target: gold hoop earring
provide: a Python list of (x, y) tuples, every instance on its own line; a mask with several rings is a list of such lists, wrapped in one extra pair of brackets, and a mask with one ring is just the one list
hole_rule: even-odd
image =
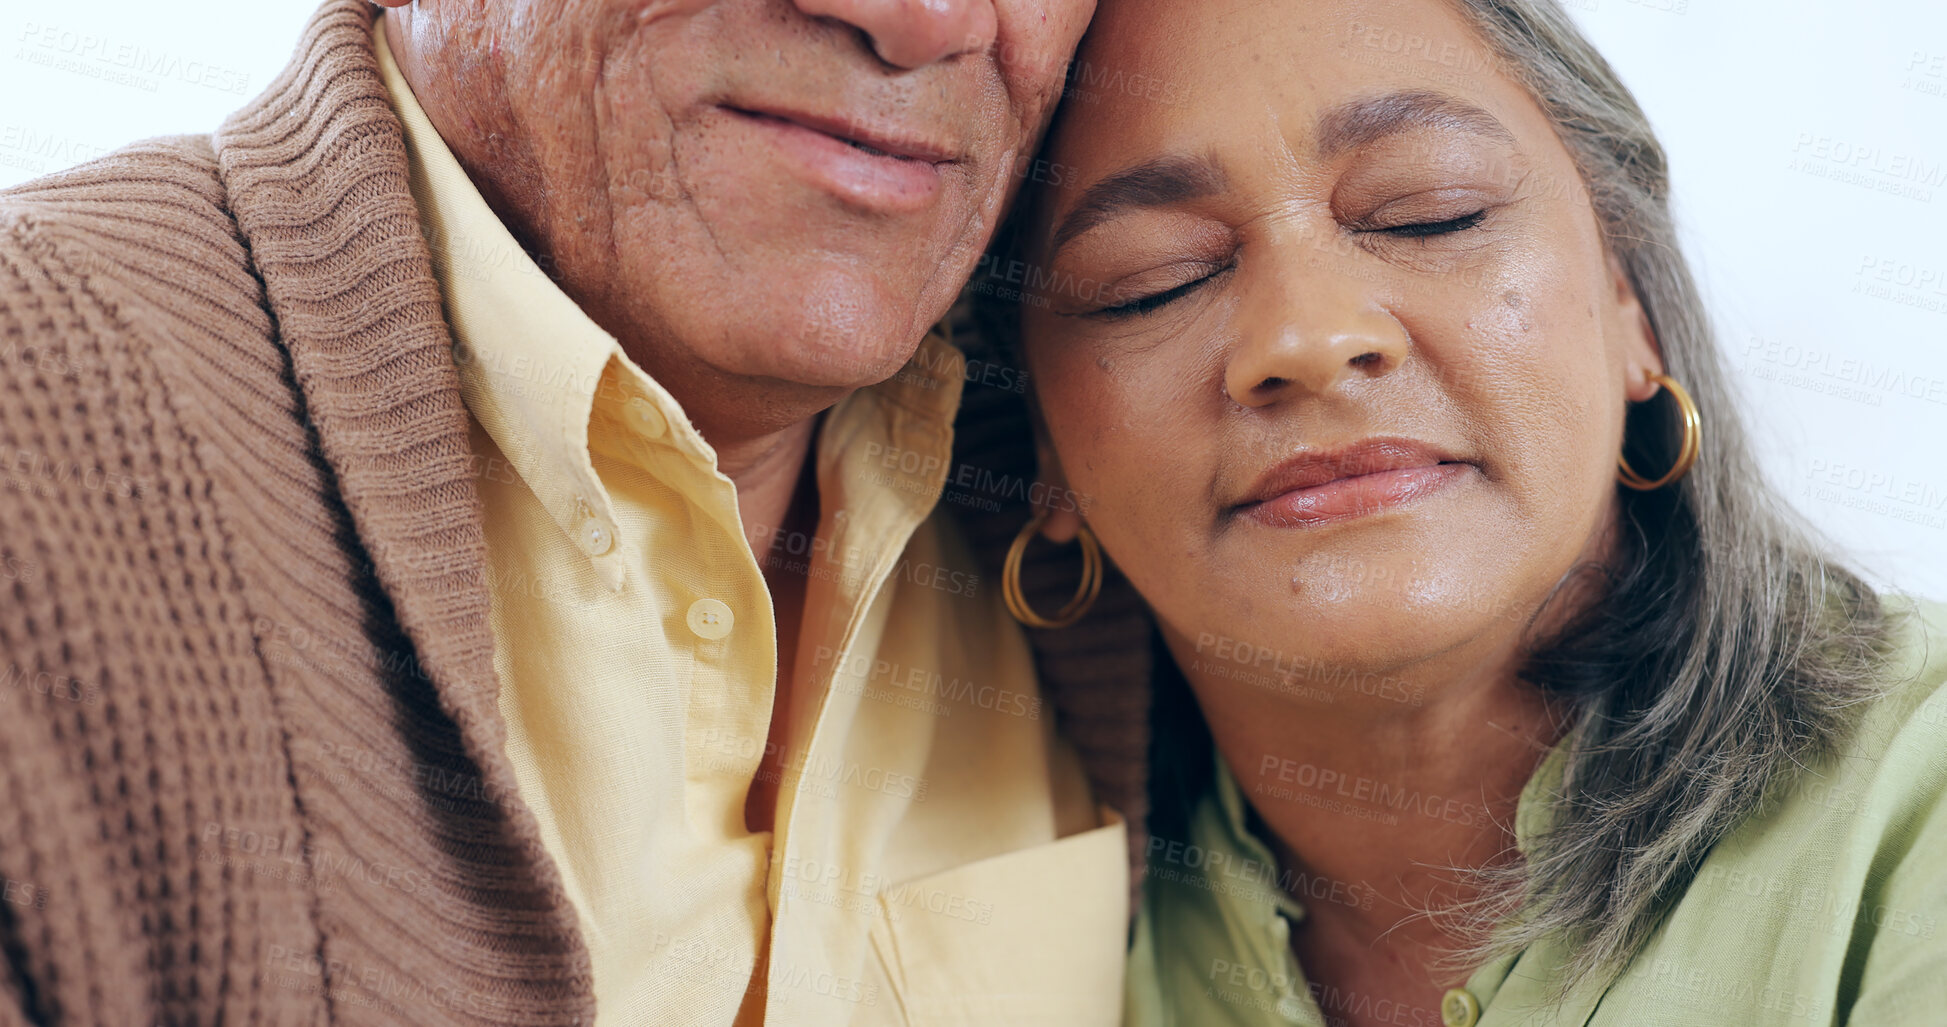
[(1007, 555), (1002, 576), (1002, 591), (1010, 612), (1021, 624), (1038, 629), (1056, 629), (1070, 626), (1083, 617), (1100, 593), (1104, 570), (1104, 563), (1098, 541), (1085, 523), (1080, 526), (1076, 539), (1082, 548), (1083, 564), (1082, 578), (1071, 600), (1051, 617), (1043, 617), (1031, 609), (1020, 581), (1022, 562), (1029, 543), (1052, 513), (1044, 510), (1033, 518), (1017, 535)]
[(1666, 374), (1657, 374), (1651, 378), (1665, 388), (1676, 401), (1680, 409), (1683, 431), (1683, 439), (1678, 456), (1670, 468), (1663, 476), (1652, 481), (1644, 478), (1635, 472), (1622, 454), (1618, 455), (1618, 479), (1621, 484), (1638, 491), (1656, 490), (1679, 479), (1691, 469), (1700, 453), (1701, 443), (1701, 424), (1699, 411), (1693, 399), (1683, 387)]

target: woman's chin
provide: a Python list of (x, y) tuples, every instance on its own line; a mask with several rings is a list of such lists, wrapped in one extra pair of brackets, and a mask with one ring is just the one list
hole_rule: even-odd
[[(1227, 619), (1179, 633), (1178, 657), (1191, 676), (1242, 682), (1310, 695), (1302, 686), (1391, 677), (1383, 699), (1424, 693), (1427, 678), (1440, 675), (1428, 666), (1448, 654), (1481, 646), (1495, 646), (1517, 635), (1522, 619), (1515, 616), (1513, 603), (1451, 597), (1407, 599), (1393, 593), (1337, 596), (1328, 601), (1291, 603), (1274, 619)], [(1237, 608), (1250, 609), (1257, 604), (1240, 603)]]

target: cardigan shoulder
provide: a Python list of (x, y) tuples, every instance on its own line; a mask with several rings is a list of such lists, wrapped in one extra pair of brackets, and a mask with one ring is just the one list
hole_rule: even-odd
[[(81, 165), (0, 191), (0, 246), (17, 268), (33, 267), (50, 280), (43, 287), (80, 290), (82, 294), (58, 303), (100, 304), (122, 332), (156, 329), (233, 333), (240, 327), (259, 337), (270, 335), (270, 318), (264, 311), (263, 290), (226, 199), (209, 135), (185, 135), (140, 141)], [(26, 299), (19, 292), (0, 295), (0, 306)], [(158, 323), (144, 315), (164, 314)]]
[(0, 224), (5, 224), (16, 243), (63, 237), (74, 240), (92, 238), (99, 243), (122, 241), (149, 245), (209, 233), (234, 238), (233, 220), (228, 216), (210, 135), (163, 136), (133, 143), (76, 166), (0, 190)]
[[(224, 505), (212, 452), (251, 452), (302, 463), (307, 437), (248, 255), (228, 211), (207, 136), (141, 142), (92, 162), (0, 193), (0, 597), (0, 886), (9, 905), (0, 922), (0, 1023), (208, 1022), (225, 1016), (316, 1023), (322, 998), (254, 992), (269, 945), (308, 953), (316, 947), (310, 896), (303, 881), (231, 867), (223, 840), (302, 838), (283, 732), (239, 586), (233, 551), (235, 510)], [(256, 514), (290, 537), (290, 520), (270, 511)], [(243, 444), (210, 447), (220, 433)]]

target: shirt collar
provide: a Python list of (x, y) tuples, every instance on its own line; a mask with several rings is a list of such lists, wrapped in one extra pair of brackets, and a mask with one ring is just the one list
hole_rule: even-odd
[(465, 405), (551, 516), (595, 564), (598, 573), (613, 588), (620, 586), (624, 565), (615, 558), (613, 511), (587, 452), (588, 420), (609, 361), (620, 354), (619, 345), (550, 280), (494, 213), (422, 110), (390, 52), (381, 18), (374, 25), (375, 49), (382, 77), (401, 122), (408, 150), (410, 180), (454, 339), (454, 355)]
[(1216, 808), (1214, 823), (1201, 813), (1196, 819), (1199, 825), (1222, 833), (1207, 843), (1212, 850), (1218, 842), (1226, 843), (1247, 862), (1267, 869), (1262, 873), (1241, 875), (1246, 887), (1258, 892), (1253, 900), (1245, 905), (1284, 915), (1295, 923), (1305, 916), (1305, 905), (1282, 886), (1279, 862), (1271, 847), (1249, 826), (1250, 807), (1221, 754), (1213, 744), (1211, 752), (1215, 765), (1213, 796)]
[(1569, 752), (1578, 730), (1571, 730), (1555, 744), (1530, 776), (1518, 800), (1514, 820), (1516, 848), (1523, 856), (1527, 855), (1534, 841), (1553, 828), (1558, 819)]

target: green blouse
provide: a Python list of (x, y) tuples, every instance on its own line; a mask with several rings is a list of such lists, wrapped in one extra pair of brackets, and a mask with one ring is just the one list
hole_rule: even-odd
[[(1548, 1003), (1563, 950), (1548, 941), (1479, 969), (1436, 1010), (1307, 983), (1288, 942), (1291, 926), (1307, 914), (1291, 889), (1316, 901), (1371, 904), (1358, 888), (1317, 880), (1280, 880), (1276, 859), (1248, 825), (1246, 799), (1219, 757), (1212, 787), (1190, 809), (1182, 842), (1153, 839), (1132, 947), (1125, 1011), (1129, 1027), (1325, 1027), (1353, 1014), (1402, 1027), (1607, 1027), (1855, 1024), (1874, 1027), (1947, 1023), (1947, 718), (1947, 605), (1922, 601), (1908, 625), (1889, 693), (1862, 716), (1859, 728), (1839, 755), (1806, 771), (1780, 802), (1769, 804), (1716, 846), (1665, 921), (1620, 976), (1605, 988), (1592, 982), (1574, 986), (1560, 1006)], [(1520, 848), (1544, 828), (1565, 761), (1565, 743), (1546, 756), (1519, 797), (1514, 831)]]

